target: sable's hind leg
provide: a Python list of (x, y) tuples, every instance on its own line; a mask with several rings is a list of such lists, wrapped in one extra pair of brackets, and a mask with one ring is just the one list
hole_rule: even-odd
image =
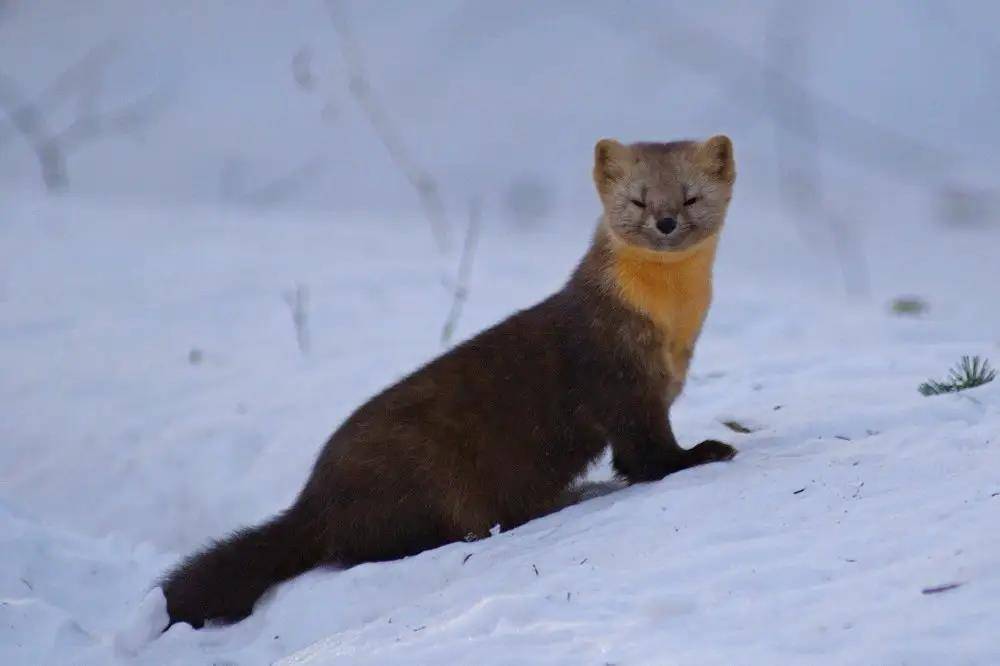
[(328, 563), (352, 566), (359, 563), (391, 560), (413, 555), (445, 544), (456, 539), (449, 522), (429, 499), (434, 494), (413, 480), (398, 476), (372, 481), (365, 477), (345, 480), (341, 478), (335, 494), (326, 505), (323, 517), (324, 559)]

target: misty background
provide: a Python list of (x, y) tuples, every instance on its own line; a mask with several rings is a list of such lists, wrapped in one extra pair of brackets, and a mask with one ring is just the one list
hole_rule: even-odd
[[(827, 254), (838, 254), (859, 273), (899, 251), (913, 225), (996, 225), (998, 197), (995, 175), (1000, 127), (1000, 39), (991, 31), (1000, 19), (1000, 6), (990, 2), (571, 2), (193, 2), (20, 2), (9, 0), (0, 4), (0, 189), (9, 192), (64, 194), (144, 205), (211, 205), (322, 212), (332, 224), (350, 224), (353, 210), (395, 214), (442, 207), (456, 245), (469, 199), (481, 199), (492, 224), (543, 225), (558, 217), (584, 216), (587, 232), (598, 207), (589, 178), (592, 144), (599, 138), (661, 140), (729, 133), (736, 143), (740, 178), (732, 219), (751, 203), (786, 219), (823, 271)], [(871, 227), (892, 228), (901, 245), (872, 247), (865, 237)], [(867, 293), (870, 278), (863, 274), (839, 279), (848, 291)], [(835, 236), (852, 247), (835, 250)]]

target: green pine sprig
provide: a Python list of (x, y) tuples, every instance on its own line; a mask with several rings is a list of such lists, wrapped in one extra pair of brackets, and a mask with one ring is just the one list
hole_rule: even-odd
[(996, 371), (990, 365), (989, 361), (976, 356), (972, 357), (963, 356), (960, 363), (950, 370), (948, 379), (943, 382), (931, 379), (921, 384), (918, 389), (922, 395), (927, 396), (956, 392), (976, 387), (993, 381), (996, 377)]

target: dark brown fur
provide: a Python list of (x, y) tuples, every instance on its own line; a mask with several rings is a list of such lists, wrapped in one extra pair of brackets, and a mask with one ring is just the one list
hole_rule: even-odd
[(730, 458), (736, 451), (724, 444), (708, 440), (689, 450), (679, 446), (671, 430), (668, 413), (672, 379), (663, 359), (663, 333), (649, 318), (629, 307), (607, 286), (613, 247), (603, 226), (587, 254), (563, 290), (454, 348), (362, 405), (331, 437), (320, 454), (308, 482), (291, 508), (261, 527), (244, 530), (192, 556), (167, 576), (163, 584), (171, 623), (183, 621), (199, 627), (208, 619), (235, 621), (247, 616), (267, 587), (324, 563), (343, 565), (398, 558), (457, 540), (486, 537), (495, 524), (507, 530), (558, 508), (566, 490), (610, 443), (615, 470), (630, 482), (651, 481), (693, 465)]

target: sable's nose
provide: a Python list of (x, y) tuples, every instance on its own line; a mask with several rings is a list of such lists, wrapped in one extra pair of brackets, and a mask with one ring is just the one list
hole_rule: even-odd
[(669, 234), (676, 228), (677, 224), (676, 220), (671, 217), (666, 217), (656, 221), (656, 226), (659, 231), (665, 235)]

